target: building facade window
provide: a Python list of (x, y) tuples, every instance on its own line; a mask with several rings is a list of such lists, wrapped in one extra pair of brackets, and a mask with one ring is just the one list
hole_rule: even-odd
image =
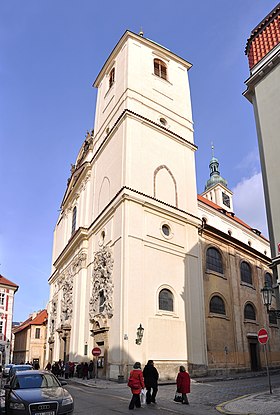
[(115, 68), (112, 68), (109, 75), (109, 88), (111, 88), (115, 81)]
[(154, 59), (154, 74), (158, 76), (163, 79), (167, 80), (167, 67), (165, 63), (162, 60), (158, 59)]
[(225, 305), (224, 301), (223, 300), (220, 296), (213, 296), (210, 302), (210, 313), (212, 313), (224, 315), (226, 314)]
[(77, 211), (77, 207), (75, 206), (72, 213), (72, 226), (71, 235), (73, 235), (73, 233), (74, 233), (76, 229), (76, 225)]
[(0, 296), (0, 305), (3, 306), (5, 301), (5, 293), (2, 293), (1, 291)]
[(270, 273), (266, 273), (265, 276), (265, 282), (266, 282), (268, 287), (271, 288), (272, 288), (273, 283), (272, 282), (272, 275)]
[[(275, 314), (271, 313), (269, 313), (269, 324), (276, 325), (277, 325), (277, 319)], [(272, 307), (271, 310), (273, 310)]]
[(246, 283), (252, 285), (252, 274), (250, 265), (247, 262), (243, 261), (240, 266), (241, 276), (241, 281)]
[(159, 309), (162, 310), (169, 311), (173, 312), (174, 308), (173, 303), (173, 295), (170, 290), (166, 289), (164, 289), (160, 291), (159, 296)]
[(3, 322), (4, 321), (0, 320), (0, 334), (4, 333), (3, 332)]
[(221, 254), (218, 249), (211, 247), (212, 248), (208, 248), (206, 254), (206, 267), (207, 271), (212, 271), (217, 272), (223, 274), (223, 267), (222, 258)]
[(254, 321), (256, 320), (256, 316), (255, 309), (252, 304), (247, 304), (244, 309), (244, 316), (245, 320), (254, 320)]
[(35, 339), (40, 339), (40, 328), (36, 328), (35, 331)]

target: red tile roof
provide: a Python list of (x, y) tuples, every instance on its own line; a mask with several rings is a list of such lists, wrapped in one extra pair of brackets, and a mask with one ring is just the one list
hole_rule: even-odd
[[(250, 226), (239, 218), (234, 215), (236, 214), (227, 211), (218, 205), (204, 197), (200, 195), (198, 195), (198, 200), (202, 202), (220, 212), (226, 215), (227, 217), (248, 229), (249, 230), (255, 233), (252, 227)], [(260, 236), (267, 241), (267, 237), (266, 239), (263, 235), (258, 235)]]
[(247, 41), (245, 53), (248, 57), (250, 70), (255, 65), (271, 51), (276, 45), (280, 43), (280, 4), (278, 4), (262, 21), (256, 28), (252, 30), (250, 38)]
[(0, 285), (5, 285), (9, 286), (14, 287), (17, 289), (18, 289), (18, 285), (12, 282), (0, 274)]
[(34, 319), (33, 320), (31, 315), (27, 320), (26, 320), (18, 326), (13, 329), (13, 333), (17, 333), (24, 330), (32, 325), (41, 325), (47, 320), (48, 316), (47, 312), (44, 308), (44, 310), (40, 311)]

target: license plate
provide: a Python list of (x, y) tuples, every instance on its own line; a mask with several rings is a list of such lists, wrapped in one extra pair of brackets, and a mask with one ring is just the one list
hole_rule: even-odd
[(33, 414), (35, 415), (55, 415), (55, 412), (53, 411), (48, 411), (46, 412), (37, 412)]

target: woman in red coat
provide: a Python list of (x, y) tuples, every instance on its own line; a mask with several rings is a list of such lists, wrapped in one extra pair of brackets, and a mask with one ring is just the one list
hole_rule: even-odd
[(145, 388), (144, 380), (143, 375), (141, 368), (141, 364), (138, 362), (136, 362), (133, 367), (133, 369), (130, 373), (130, 375), (128, 381), (128, 385), (131, 389), (132, 395), (131, 401), (129, 405), (130, 410), (134, 409), (134, 405), (138, 408), (142, 407), (141, 406), (140, 397), (141, 390)]
[(187, 396), (187, 393), (190, 393), (190, 377), (184, 366), (180, 366), (180, 370), (177, 376), (176, 382), (177, 384), (177, 391), (178, 393), (182, 393), (182, 403), (185, 404), (189, 404)]

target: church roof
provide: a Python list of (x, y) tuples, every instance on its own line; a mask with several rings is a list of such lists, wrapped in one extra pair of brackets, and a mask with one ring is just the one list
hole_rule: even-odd
[(16, 292), (18, 288), (18, 285), (12, 282), (0, 274), (0, 285), (4, 285), (16, 288)]
[(229, 212), (221, 207), (215, 203), (200, 195), (197, 196), (197, 197), (199, 201), (200, 201), (209, 206), (215, 210), (218, 211), (226, 216), (231, 220), (241, 225), (256, 234), (261, 237), (265, 240), (268, 241), (261, 233), (261, 232), (252, 227), (236, 216), (233, 212)]

